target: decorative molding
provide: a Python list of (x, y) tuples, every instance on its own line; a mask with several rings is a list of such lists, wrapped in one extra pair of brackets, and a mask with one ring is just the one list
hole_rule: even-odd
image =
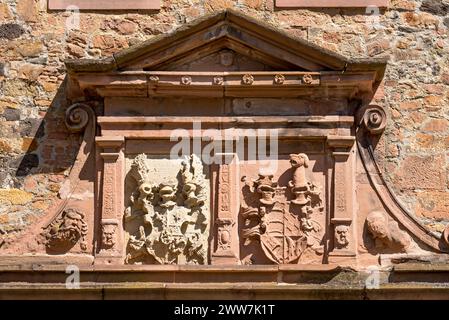
[(223, 264), (236, 264), (239, 260), (239, 242), (237, 226), (238, 218), (238, 208), (236, 204), (238, 201), (238, 162), (236, 153), (220, 154), (216, 156), (221, 156), (225, 163), (219, 164), (216, 172), (217, 186), (217, 206), (218, 210), (216, 214), (215, 227), (215, 247), (211, 255), (211, 262), (216, 265)]
[(242, 84), (247, 85), (252, 85), (254, 82), (254, 76), (250, 74), (245, 74), (244, 76), (243, 74), (242, 80)]
[(65, 123), (68, 130), (74, 133), (80, 132), (84, 130), (88, 124), (90, 119), (92, 119), (94, 115), (92, 117), (92, 111), (91, 107), (86, 104), (80, 103), (75, 103), (67, 108), (66, 112)]
[(333, 246), (329, 254), (331, 259), (339, 259), (336, 257), (353, 257), (356, 255), (355, 250), (356, 245), (355, 242), (353, 219), (354, 221), (353, 193), (354, 187), (352, 178), (354, 167), (352, 162), (351, 151), (355, 142), (355, 137), (351, 136), (327, 136), (327, 143), (334, 161), (333, 168), (333, 195), (331, 221), (333, 236)]
[(279, 85), (284, 84), (285, 80), (285, 76), (282, 74), (276, 74), (274, 77), (274, 83)]

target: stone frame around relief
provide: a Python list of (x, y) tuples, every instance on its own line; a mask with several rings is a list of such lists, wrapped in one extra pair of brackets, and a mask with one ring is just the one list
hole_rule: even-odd
[(160, 10), (160, 0), (128, 0), (124, 1), (116, 0), (98, 0), (94, 1), (88, 0), (48, 0), (48, 10), (72, 10), (75, 8), (82, 10)]
[(208, 264), (208, 242), (211, 216), (210, 211), (210, 187), (209, 168), (202, 163), (199, 157), (192, 153), (189, 157), (172, 159), (166, 154), (144, 150), (137, 154), (128, 153), (125, 147), (126, 170), (125, 179), (125, 205), (124, 228), (126, 235), (126, 264), (141, 264), (153, 260), (152, 264)]

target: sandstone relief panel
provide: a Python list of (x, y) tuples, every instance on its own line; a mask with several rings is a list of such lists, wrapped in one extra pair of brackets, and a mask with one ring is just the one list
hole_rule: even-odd
[[(75, 101), (89, 101), (94, 95), (101, 103), (75, 104), (69, 108), (67, 126), (70, 131), (86, 130), (75, 164), (60, 191), (62, 205), (48, 210), (42, 223), (35, 225), (25, 241), (16, 241), (0, 228), (0, 249), (8, 254), (29, 253), (28, 243), (40, 245), (31, 253), (50, 254), (56, 259), (77, 255), (96, 265), (140, 264), (145, 265), (296, 265), (302, 271), (305, 265), (313, 265), (318, 269), (324, 264), (363, 268), (373, 264), (380, 264), (385, 255), (416, 255), (449, 252), (449, 227), (442, 235), (430, 233), (399, 205), (385, 183), (374, 158), (374, 151), (387, 122), (387, 114), (382, 106), (370, 105), (370, 98), (382, 80), (386, 65), (382, 60), (351, 61), (286, 37), (247, 17), (228, 12), (223, 16), (218, 16), (161, 42), (148, 42), (119, 54), (117, 60), (68, 62), (70, 93)], [(233, 162), (206, 166), (196, 154), (180, 159), (170, 159), (171, 135), (178, 129), (205, 139), (200, 143), (236, 140), (232, 150), (213, 150), (233, 155)], [(260, 160), (246, 159), (251, 147), (239, 154), (237, 143), (257, 136), (258, 142), (268, 133), (279, 145), (272, 162), (276, 167), (268, 174)], [(210, 34), (221, 35), (210, 40)]]
[[(290, 154), (289, 160), (279, 160), (278, 176), (259, 174), (257, 180), (248, 175), (243, 177), (242, 196), (242, 202), (240, 216), (242, 223), (241, 231), (242, 251), (242, 264), (272, 263), (279, 264), (312, 263), (322, 263), (324, 250), (325, 218), (323, 187), (324, 183), (323, 172), (311, 172), (323, 167), (322, 159), (313, 161), (313, 166), (307, 154)], [(255, 172), (244, 168), (243, 172)]]
[(183, 160), (170, 160), (162, 157), (158, 158), (149, 158), (145, 154), (141, 154), (132, 159), (128, 159), (129, 170), (127, 178), (128, 206), (125, 211), (125, 229), (127, 233), (126, 263), (133, 264), (208, 264), (208, 244), (210, 213), (209, 208), (210, 186), (209, 180), (206, 176), (207, 170), (197, 156), (193, 155)]

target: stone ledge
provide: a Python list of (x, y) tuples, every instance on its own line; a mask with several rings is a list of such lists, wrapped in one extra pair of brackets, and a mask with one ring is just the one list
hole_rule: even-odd
[(26, 284), (12, 283), (6, 285), (0, 283), (0, 299), (14, 298), (29, 299), (102, 299), (156, 299), (161, 300), (170, 299), (201, 299), (205, 300), (224, 299), (337, 299), (414, 299), (444, 299), (449, 293), (449, 286), (439, 286), (424, 284), (393, 284), (383, 285), (376, 289), (367, 289), (362, 286), (345, 285), (333, 286), (311, 284), (307, 285), (254, 284), (243, 283), (239, 284), (223, 284), (219, 283), (197, 284), (171, 284), (139, 283), (114, 285), (106, 284), (82, 283), (80, 289), (66, 289), (64, 285)]

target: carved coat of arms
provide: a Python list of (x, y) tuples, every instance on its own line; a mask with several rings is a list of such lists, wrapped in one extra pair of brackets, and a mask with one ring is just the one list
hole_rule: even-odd
[(151, 256), (158, 264), (207, 264), (207, 247), (208, 207), (206, 203), (207, 197), (207, 182), (203, 173), (203, 167), (199, 158), (194, 155), (184, 161), (175, 181), (169, 181), (156, 184), (152, 182), (154, 173), (146, 163), (146, 156), (142, 154), (136, 157), (132, 164), (131, 173), (138, 183), (138, 187), (130, 198), (131, 205), (127, 209), (125, 213), (125, 221), (139, 219), (138, 233), (130, 235), (128, 243), (127, 256), (127, 263), (133, 263), (143, 256)]
[(293, 178), (289, 184), (293, 198), (289, 200), (286, 196), (286, 187), (279, 187), (277, 183), (273, 181), (273, 175), (259, 175), (258, 180), (250, 181), (245, 178), (246, 183), (244, 192), (252, 197), (251, 205), (242, 209), (241, 214), (244, 220), (244, 226), (242, 235), (245, 240), (245, 245), (255, 241), (259, 241), (262, 249), (267, 258), (275, 263), (280, 264), (296, 263), (307, 249), (315, 252), (320, 255), (324, 252), (321, 244), (322, 234), (322, 228), (318, 221), (313, 218), (323, 210), (319, 187), (306, 180), (305, 170), (308, 166), (308, 157), (304, 154), (292, 154), (289, 159), (294, 170)]

